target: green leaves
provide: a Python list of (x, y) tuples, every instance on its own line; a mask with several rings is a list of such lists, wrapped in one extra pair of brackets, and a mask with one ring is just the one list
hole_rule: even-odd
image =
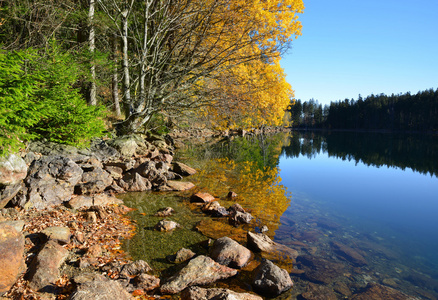
[(60, 52), (54, 41), (47, 51), (38, 57), (35, 50), (29, 49), (25, 51), (7, 52), (0, 52), (0, 155), (16, 151), (23, 146), (22, 142), (38, 138), (45, 138), (50, 141), (80, 146), (85, 145), (93, 137), (101, 135), (105, 128), (103, 119), (104, 115), (104, 109), (97, 106), (88, 106), (75, 85), (82, 70), (69, 52)]

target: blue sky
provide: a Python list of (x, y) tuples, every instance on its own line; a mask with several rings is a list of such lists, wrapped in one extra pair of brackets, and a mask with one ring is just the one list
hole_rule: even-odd
[(418, 0), (414, 1), (400, 0), (304, 0), (305, 12), (299, 16), (303, 26), (302, 35), (292, 43), (292, 49), (280, 60), (287, 76), (287, 80), (295, 91), (295, 97), (304, 101), (314, 98), (324, 105), (334, 101), (353, 98), (357, 99), (359, 94), (365, 97), (371, 94), (413, 93), (438, 86), (438, 0)]

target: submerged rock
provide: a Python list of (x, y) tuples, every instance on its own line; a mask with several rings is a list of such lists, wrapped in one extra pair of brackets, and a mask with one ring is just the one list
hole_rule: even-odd
[(161, 292), (165, 294), (174, 294), (179, 292), (190, 286), (197, 285), (204, 285), (212, 283), (218, 280), (231, 277), (237, 274), (237, 270), (229, 268), (218, 263), (217, 263), (212, 259), (206, 256), (198, 256), (190, 261), (187, 266), (182, 269), (176, 274), (170, 278), (168, 280), (165, 284), (161, 286)]
[(331, 243), (334, 248), (336, 253), (340, 256), (346, 259), (356, 265), (360, 266), (367, 265), (367, 262), (364, 257), (355, 250), (341, 243), (337, 242), (333, 242)]
[(334, 292), (333, 291), (333, 290), (326, 286), (322, 285), (318, 285), (313, 283), (309, 283), (306, 288), (305, 292), (301, 294), (301, 297), (306, 300), (337, 300), (338, 298)]
[(181, 300), (217, 300), (221, 299), (238, 300), (263, 300), (260, 296), (248, 293), (239, 293), (229, 290), (230, 289), (214, 288), (207, 289), (194, 286), (183, 291), (181, 295)]
[(165, 207), (167, 208), (160, 209), (156, 214), (155, 212), (154, 216), (161, 217), (166, 217), (170, 216), (175, 212), (173, 208), (169, 207)]
[(298, 257), (298, 251), (281, 244), (277, 243), (273, 241), (266, 235), (262, 233), (257, 233), (247, 232), (247, 243), (248, 247), (256, 251), (260, 251), (269, 253), (277, 255), (281, 257), (285, 257), (294, 260)]
[(274, 264), (270, 260), (266, 260), (258, 266), (254, 272), (255, 276), (252, 284), (255, 290), (259, 293), (263, 295), (272, 296), (277, 296), (289, 289), (292, 288), (293, 284), (288, 272), (284, 269), (282, 269)]
[(359, 293), (353, 295), (350, 299), (355, 300), (367, 300), (371, 299), (376, 300), (404, 300), (413, 299), (413, 298), (401, 292), (389, 287), (378, 284), (373, 283), (369, 283), (365, 289)]

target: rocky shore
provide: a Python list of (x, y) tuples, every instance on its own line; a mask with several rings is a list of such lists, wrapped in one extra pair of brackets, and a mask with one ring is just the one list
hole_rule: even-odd
[[(32, 144), (25, 153), (12, 155), (0, 161), (0, 299), (158, 299), (174, 295), (182, 299), (261, 299), (279, 296), (294, 286), (289, 272), (269, 259), (254, 260), (255, 253), (264, 252), (274, 257), (306, 265), (307, 260), (315, 264), (314, 272), (309, 271), (307, 276), (314, 274), (317, 282), (323, 281), (328, 272), (324, 262), (316, 262), (314, 257), (300, 257), (298, 251), (273, 241), (262, 232), (247, 232), (247, 244), (241, 244), (228, 237), (223, 237), (206, 244), (208, 248), (208, 255), (197, 255), (187, 249), (182, 249), (167, 259), (179, 265), (171, 276), (159, 277), (145, 260), (132, 261), (121, 249), (121, 242), (135, 234), (135, 225), (125, 216), (131, 209), (115, 196), (121, 193), (153, 190), (166, 192), (190, 190), (195, 186), (182, 178), (195, 174), (196, 170), (182, 163), (173, 160), (176, 143), (173, 138), (150, 134), (143, 136), (125, 136), (110, 140), (95, 140), (88, 149), (81, 150), (71, 147), (41, 142)], [(203, 212), (214, 217), (228, 218), (229, 223), (235, 226), (251, 223), (253, 219), (250, 213), (237, 203), (228, 208), (224, 207), (212, 196), (207, 193), (193, 193), (189, 201), (199, 203)], [(410, 299), (405, 295), (388, 287), (379, 285), (372, 285), (354, 295), (350, 299)], [(248, 264), (252, 264), (250, 277), (247, 274), (246, 291), (201, 287), (238, 275)], [(155, 214), (163, 218), (155, 227), (156, 232), (177, 230), (179, 224), (165, 219), (173, 213), (173, 208), (165, 207)], [(301, 295), (303, 299), (337, 299), (332, 291), (321, 290), (321, 285), (309, 284), (306, 292)], [(334, 245), (341, 254), (359, 266), (366, 264), (366, 260), (358, 253), (339, 243)], [(214, 135), (214, 132), (174, 132), (173, 137), (182, 139), (202, 135)], [(246, 135), (246, 131), (232, 134)], [(228, 197), (236, 197), (231, 191)]]

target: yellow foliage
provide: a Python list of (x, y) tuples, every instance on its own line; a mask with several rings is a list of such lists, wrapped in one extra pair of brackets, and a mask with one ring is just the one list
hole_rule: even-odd
[[(199, 178), (201, 185), (212, 194), (219, 195), (222, 193), (227, 193), (229, 189), (235, 191), (239, 196), (237, 201), (246, 209), (250, 209), (252, 215), (260, 222), (270, 228), (270, 232), (274, 232), (280, 224), (280, 217), (286, 210), (290, 203), (290, 198), (286, 188), (280, 183), (281, 179), (278, 175), (279, 169), (266, 167), (261, 169), (253, 162), (241, 162), (238, 164), (232, 160), (226, 159), (218, 159), (210, 162), (209, 167), (195, 175), (194, 179)], [(232, 205), (234, 200), (228, 202), (221, 201), (222, 206)], [(222, 232), (226, 228), (215, 229)]]
[(234, 47), (233, 58), (227, 57), (227, 68), (220, 70), (215, 74), (202, 82), (203, 87), (212, 91), (213, 96), (210, 107), (199, 112), (203, 115), (209, 115), (213, 120), (213, 124), (219, 129), (234, 128), (238, 127), (247, 129), (255, 127), (281, 125), (284, 113), (293, 97), (293, 91), (290, 84), (286, 82), (284, 71), (279, 64), (282, 47), (286, 47), (293, 39), (301, 35), (301, 24), (298, 20), (298, 14), (303, 12), (304, 8), (302, 0), (264, 0), (256, 1), (239, 0), (227, 2), (227, 9), (223, 8), (212, 16), (215, 20), (215, 29), (207, 44), (213, 45), (218, 57), (230, 55), (229, 48)]

